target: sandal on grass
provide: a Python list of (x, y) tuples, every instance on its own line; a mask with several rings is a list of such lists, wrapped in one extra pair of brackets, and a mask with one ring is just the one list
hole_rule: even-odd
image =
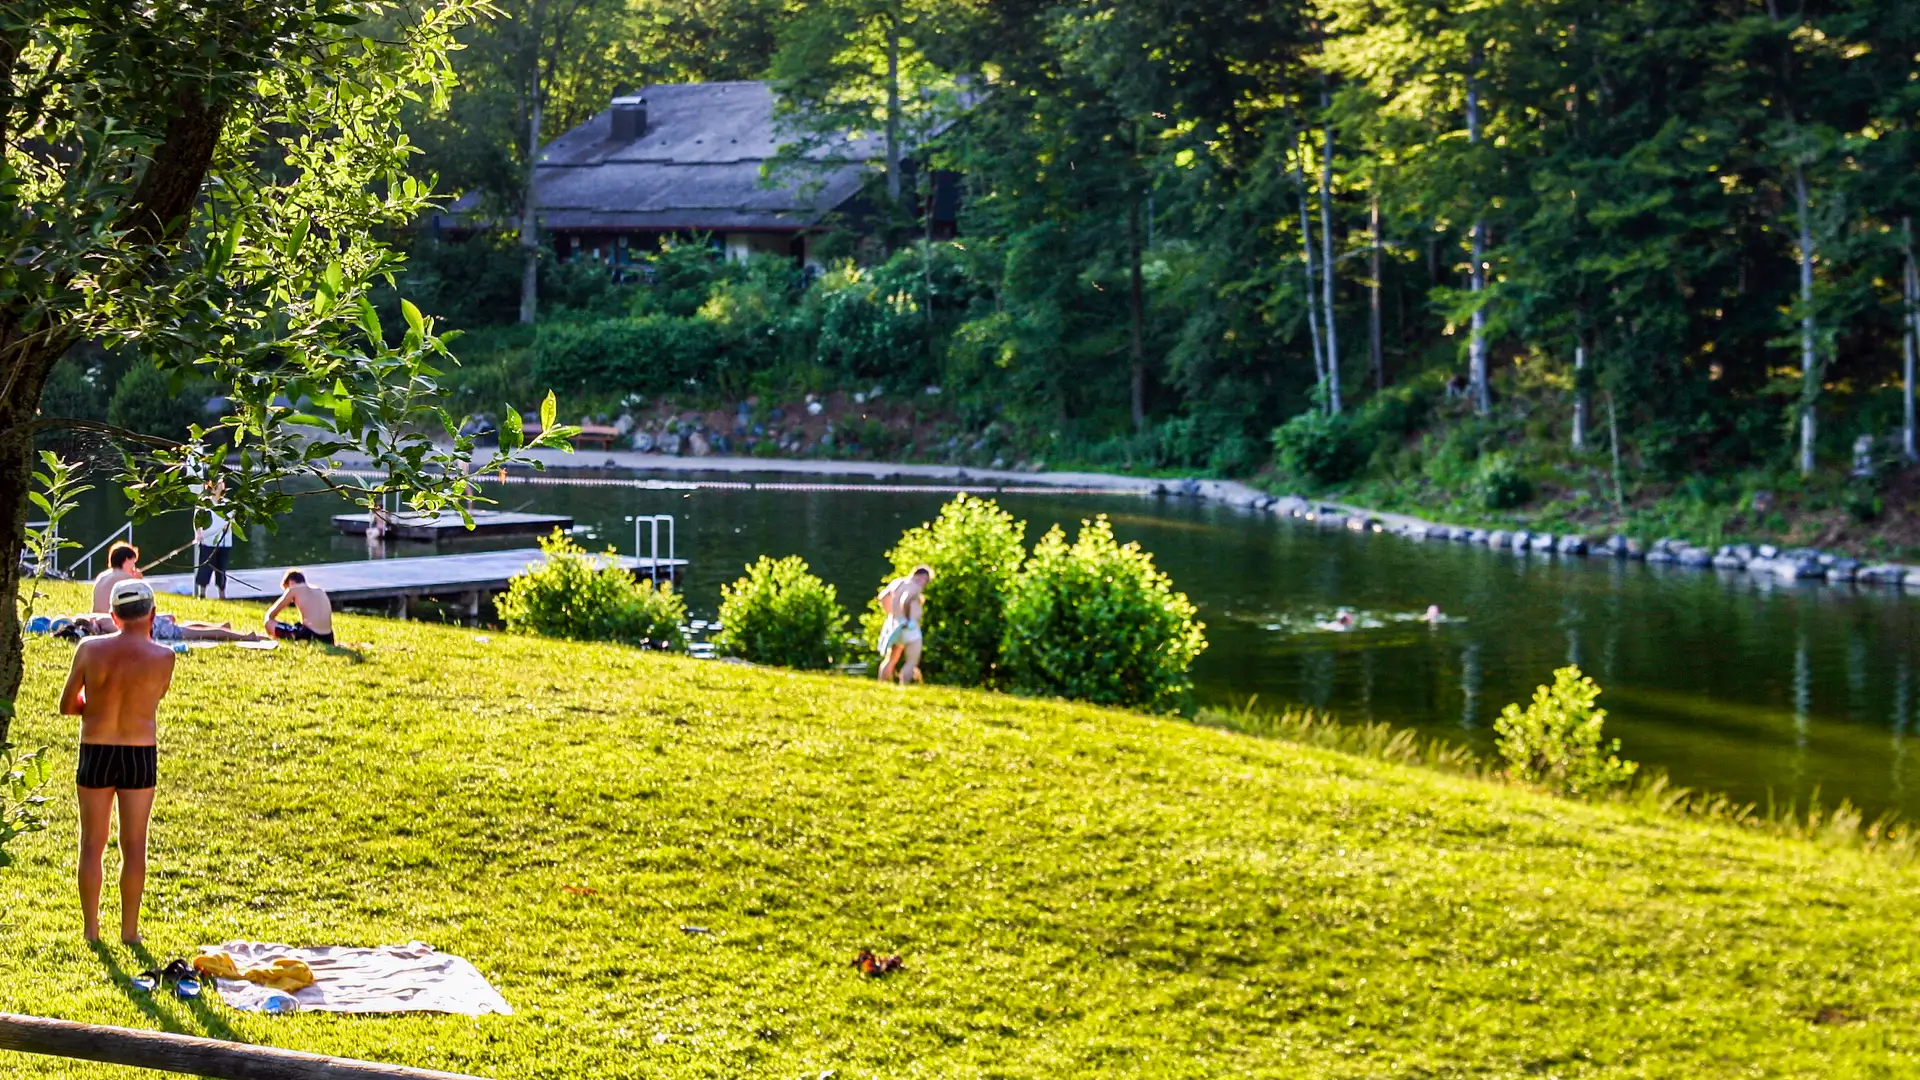
[(143, 992), (150, 992), (154, 990), (160, 985), (161, 979), (160, 972), (153, 970), (148, 970), (130, 978), (133, 989)]

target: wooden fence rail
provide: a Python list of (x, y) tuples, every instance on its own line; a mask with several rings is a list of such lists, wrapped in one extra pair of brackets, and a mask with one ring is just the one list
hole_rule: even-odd
[(468, 1075), (403, 1067), (218, 1040), (0, 1013), (0, 1051), (15, 1051), (114, 1064), (223, 1080), (482, 1080)]

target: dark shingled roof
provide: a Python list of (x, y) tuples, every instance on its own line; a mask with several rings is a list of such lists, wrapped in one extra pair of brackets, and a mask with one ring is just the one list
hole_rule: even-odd
[(542, 223), (549, 229), (756, 230), (798, 230), (809, 226), (856, 194), (871, 175), (870, 164), (882, 157), (882, 143), (873, 138), (847, 140), (810, 152), (813, 167), (784, 170), (775, 186), (762, 185), (761, 168), (784, 143), (798, 138), (777, 128), (772, 89), (762, 81), (655, 85), (617, 103), (645, 99), (646, 130), (638, 140), (614, 140), (612, 107), (554, 140), (541, 153), (536, 176)]

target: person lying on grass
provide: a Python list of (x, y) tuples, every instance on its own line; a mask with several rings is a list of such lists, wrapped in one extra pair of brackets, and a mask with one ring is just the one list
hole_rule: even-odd
[[(144, 579), (139, 565), (140, 549), (121, 540), (109, 547), (107, 557), (109, 567), (96, 578), (93, 587), (93, 612), (100, 617), (87, 621), (87, 633), (107, 635), (116, 631), (109, 614), (112, 591), (123, 581)], [(168, 612), (154, 615), (152, 638), (165, 645), (181, 641), (252, 641), (263, 640), (259, 634), (235, 631), (229, 622), (217, 623), (181, 620)]]
[[(327, 645), (335, 644), (331, 620), (332, 612), (330, 599), (325, 591), (308, 583), (303, 572), (290, 569), (282, 579), (283, 594), (268, 610), (264, 619), (267, 636), (298, 641), (317, 641)], [(296, 610), (300, 621), (296, 623), (277, 622), (278, 616), (290, 606)]]
[(138, 922), (146, 875), (148, 825), (157, 784), (157, 706), (169, 689), (175, 661), (174, 651), (151, 640), (154, 616), (154, 595), (146, 582), (130, 579), (116, 585), (110, 598), (116, 632), (81, 642), (60, 700), (61, 714), (82, 717), (76, 783), (80, 815), (80, 837), (77, 875), (86, 941), (99, 941), (98, 909), (103, 878), (102, 860), (117, 801), (122, 864), (120, 883), (122, 940), (130, 944), (140, 942)]

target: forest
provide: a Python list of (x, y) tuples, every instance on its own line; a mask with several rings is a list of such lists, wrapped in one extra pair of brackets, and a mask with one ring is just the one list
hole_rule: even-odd
[[(538, 258), (539, 323), (520, 327), (526, 237), (507, 231), (458, 244), (416, 237), (398, 291), (467, 333), (455, 382), (477, 402), (559, 389), (565, 410), (602, 413), (663, 391), (718, 401), (880, 385), (911, 394), (937, 385), (942, 416), (976, 455), (1271, 478), (1277, 484), (1495, 512), (1549, 500), (1620, 515), (1681, 493), (1693, 503), (1765, 511), (1772, 492), (1809, 491), (1856, 523), (1896, 510), (1914, 446), (1916, 123), (1920, 118), (1920, 5), (1884, 0), (1275, 0), (1201, 4), (1160, 0), (503, 0), (495, 18), (466, 29), (451, 106), (409, 119), (417, 172), (447, 196), (474, 191), (507, 216), (526, 195), (529, 152), (631, 91), (662, 82), (767, 78), (796, 127), (901, 133), (924, 170), (872, 180), (887, 217), (879, 254), (804, 276), (783, 259), (731, 265), (698, 247), (660, 253), (652, 284), (616, 284), (603, 269)], [(914, 228), (915, 190), (935, 168), (957, 173), (964, 188), (957, 237), (932, 243)], [(954, 440), (897, 453), (954, 457)]]

